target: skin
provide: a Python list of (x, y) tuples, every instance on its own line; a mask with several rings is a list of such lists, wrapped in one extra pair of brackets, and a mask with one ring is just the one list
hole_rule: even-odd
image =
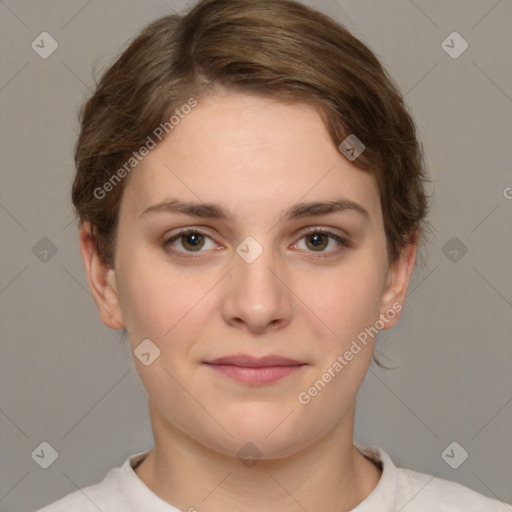
[[(333, 144), (317, 112), (308, 106), (286, 104), (250, 95), (220, 92), (200, 100), (198, 106), (131, 172), (121, 202), (114, 268), (109, 268), (98, 258), (88, 222), (80, 228), (80, 244), (89, 284), (103, 322), (112, 329), (127, 328), (132, 351), (148, 337), (160, 350), (160, 355), (147, 367), (134, 357), (137, 372), (146, 391), (155, 442), (153, 449), (135, 472), (156, 495), (180, 509), (258, 511), (351, 510), (373, 491), (382, 471), (352, 446), (356, 395), (370, 364), (375, 337), (305, 406), (297, 401), (298, 393), (308, 390), (366, 328), (374, 325), (380, 316), (404, 301), (416, 254), (415, 237), (395, 262), (389, 262), (378, 188), (374, 177), (347, 160)], [(238, 353), (257, 355), (277, 354), (307, 363), (297, 372), (274, 383), (256, 386), (238, 382), (214, 371), (202, 362)], [(217, 203), (231, 213), (226, 221), (166, 212), (142, 214), (146, 208), (169, 199)], [(351, 209), (325, 215), (286, 220), (282, 213), (295, 203), (341, 199), (357, 202), (368, 214)], [(199, 253), (192, 249), (190, 239), (179, 237), (167, 244), (189, 259), (165, 251), (164, 242), (188, 226), (205, 233)], [(264, 251), (250, 264), (235, 253), (239, 244), (251, 235)], [(236, 454), (249, 441), (263, 454), (256, 464), (248, 468)], [(347, 240), (346, 248), (332, 238), (320, 236), (320, 249), (304, 232), (310, 228), (326, 230)], [(397, 312), (384, 326), (391, 329), (401, 315)]]

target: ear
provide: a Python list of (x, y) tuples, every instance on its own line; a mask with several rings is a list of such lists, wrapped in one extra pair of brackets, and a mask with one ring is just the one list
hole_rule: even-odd
[(96, 240), (92, 232), (91, 226), (89, 222), (84, 222), (79, 229), (80, 249), (86, 272), (91, 292), (98, 309), (101, 319), (106, 326), (112, 329), (121, 329), (125, 326), (121, 311), (117, 288), (116, 277), (114, 268), (108, 267), (99, 256), (97, 251)]
[(390, 266), (388, 272), (386, 286), (383, 293), (381, 303), (380, 317), (384, 326), (382, 330), (386, 330), (392, 328), (397, 322), (403, 307), (410, 280), (414, 267), (417, 252), (418, 234), (415, 233), (410, 236), (407, 244), (402, 248), (398, 257)]

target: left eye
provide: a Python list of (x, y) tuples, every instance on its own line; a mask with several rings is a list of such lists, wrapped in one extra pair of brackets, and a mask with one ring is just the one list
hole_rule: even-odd
[[(314, 230), (304, 234), (300, 241), (305, 240), (306, 251), (307, 250), (314, 252), (336, 252), (336, 248), (341, 246), (346, 247), (348, 244), (344, 239), (330, 232), (319, 230)], [(333, 250), (325, 250), (330, 246), (334, 245)], [(300, 243), (300, 242), (293, 246), (299, 248)], [(331, 240), (335, 243), (330, 244)]]

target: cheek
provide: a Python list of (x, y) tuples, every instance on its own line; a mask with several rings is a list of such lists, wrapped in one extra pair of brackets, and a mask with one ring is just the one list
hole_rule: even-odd
[(333, 339), (334, 348), (340, 349), (345, 344), (350, 341), (366, 328), (374, 324), (379, 317), (379, 309), (384, 279), (384, 275), (376, 264), (354, 266), (348, 265), (326, 274), (320, 278), (316, 277), (307, 284), (303, 292), (307, 298), (307, 305), (326, 326), (324, 339)]
[(301, 389), (301, 394), (297, 395), (298, 402), (305, 406), (311, 417), (322, 418), (324, 426), (333, 424), (348, 411), (351, 404), (355, 403), (356, 395), (370, 365), (374, 346), (377, 339), (377, 331), (374, 327), (379, 317), (379, 307), (383, 284), (384, 275), (378, 264), (357, 266), (349, 266), (332, 273), (331, 277), (321, 281), (323, 285), (323, 293), (317, 288), (308, 296), (308, 305), (329, 329), (325, 328), (321, 337), (316, 338), (311, 348), (315, 355), (316, 367)]
[(166, 262), (164, 258), (156, 258), (148, 253), (141, 252), (119, 263), (119, 271), (122, 278), (118, 284), (118, 288), (122, 312), (133, 351), (141, 341), (148, 338), (156, 344), (161, 352), (160, 362), (174, 372), (180, 373), (180, 360), (191, 357), (189, 353), (194, 343), (201, 335), (214, 313), (213, 309), (222, 301), (216, 294), (215, 285), (222, 276), (222, 272), (201, 272), (200, 277), (197, 268), (184, 266), (178, 267)]
[(122, 312), (129, 333), (135, 338), (149, 338), (162, 339), (173, 332), (174, 327), (200, 297), (198, 293), (191, 287), (186, 285), (187, 279), (178, 272), (169, 272), (169, 266), (164, 266), (153, 258), (141, 251), (140, 255), (132, 252), (130, 258), (119, 261), (118, 266), (118, 271), (121, 277), (118, 281), (119, 298)]

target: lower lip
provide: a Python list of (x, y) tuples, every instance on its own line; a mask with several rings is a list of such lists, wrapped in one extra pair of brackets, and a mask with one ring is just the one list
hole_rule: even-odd
[(299, 371), (304, 365), (282, 366), (254, 367), (246, 367), (223, 364), (216, 365), (210, 364), (208, 366), (215, 371), (240, 382), (253, 385), (261, 385), (275, 382), (291, 375)]

